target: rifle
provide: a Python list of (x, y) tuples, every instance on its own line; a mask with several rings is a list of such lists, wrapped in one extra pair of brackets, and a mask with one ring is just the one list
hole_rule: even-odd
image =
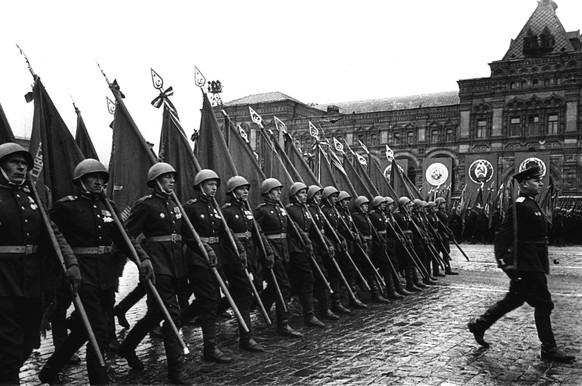
[(249, 333), (250, 331), (238, 309), (223, 279), (215, 266), (211, 266), (208, 254), (200, 238), (188, 216), (186, 214), (183, 207), (177, 198), (175, 192), (172, 192), (172, 198), (180, 210), (186, 223), (193, 235), (196, 243), (202, 254), (208, 263), (211, 271), (219, 285), (234, 313), (239, 324), (245, 333)]
[(307, 255), (311, 260), (318, 274), (321, 278), (324, 284), (331, 294), (334, 293), (330, 285), (322, 271), (314, 256), (313, 257), (313, 252), (309, 251), (305, 242), (302, 237), (302, 234), (295, 223), (291, 218), (286, 210), (283, 206), (279, 201), (278, 203), (285, 212), (287, 216), (289, 224), (291, 224), (291, 227), (295, 233)]
[[(374, 235), (380, 244), (382, 244), (382, 239), (380, 235), (376, 229), (373, 225), (368, 215), (366, 214), (365, 213), (365, 217)], [(384, 257), (388, 262), (390, 268), (393, 274), (394, 273), (398, 277), (398, 273), (393, 264), (385, 249), (383, 247), (382, 249), (382, 253)]]
[[(312, 224), (315, 228), (318, 235), (326, 249), (327, 253), (334, 265), (339, 274), (341, 279), (344, 284), (349, 295), (351, 299), (356, 300), (356, 297), (353, 291), (334, 256), (330, 252), (329, 248), (323, 235), (315, 222), (312, 215), (310, 216)], [(316, 205), (316, 209), (318, 213), (323, 219), (331, 231), (338, 243), (341, 245), (341, 240), (332, 227), (327, 218), (323, 213), (320, 207)], [(345, 253), (349, 256), (347, 249)]]
[[(268, 314), (260, 297), (257, 289), (254, 284), (251, 276), (246, 266), (243, 266), (244, 274), (250, 286), (254, 296), (256, 300), (262, 315), (267, 325), (271, 325), (272, 323)], [(218, 212), (222, 223), (229, 240), (238, 260), (240, 260), (240, 255), (238, 252), (237, 246), (231, 231), (221, 210), (213, 196), (212, 201), (213, 206)]]
[[(268, 270), (275, 288), (278, 299), (285, 313), (289, 312), (288, 311), (286, 302), (283, 296), (279, 285), (274, 272), (272, 268), (269, 268)], [(257, 222), (253, 215), (253, 228), (256, 233), (259, 243), (260, 249), (264, 256), (267, 257), (266, 249), (261, 236)], [(247, 200), (245, 203), (248, 210), (250, 211), (250, 206)]]
[(400, 225), (395, 219), (394, 223), (398, 229), (398, 233), (394, 232), (400, 235), (404, 241), (400, 240), (401, 243), (405, 251), (410, 258), (414, 265), (425, 279), (429, 277), (429, 275), (420, 259), (414, 250), (414, 246), (413, 246), (411, 241), (405, 236), (404, 232), (400, 226)]
[[(38, 205), (39, 211), (44, 225), (47, 230), (53, 248), (59, 260), (60, 265), (64, 273), (66, 273), (67, 268), (65, 264), (65, 260), (51, 225), (50, 221), (43, 203), (40, 199), (35, 185), (29, 177), (27, 177), (27, 181), (30, 187), (34, 197)], [(79, 295), (71, 287), (72, 299), (75, 307), (80, 316), (87, 333), (88, 340), (96, 355), (101, 367), (105, 368), (107, 366), (89, 321), (85, 310)]]
[[(432, 256), (443, 269), (445, 269), (444, 264), (442, 264), (440, 260), (438, 255), (435, 253), (434, 248), (428, 239), (428, 237), (424, 231), (420, 228), (418, 224), (417, 225), (413, 218), (412, 221), (411, 221), (418, 233), (422, 238), (422, 240), (425, 245)], [(430, 271), (426, 273), (430, 276)], [(420, 219), (420, 214), (419, 217)]]
[(438, 218), (438, 215), (437, 218), (439, 222), (443, 227), (445, 230), (449, 235), (454, 244), (456, 245), (460, 252), (461, 252), (468, 262), (470, 261), (469, 258), (460, 246), (456, 240), (454, 235), (451, 229)]
[[(157, 289), (150, 279), (147, 280), (147, 285), (155, 300), (163, 313), (165, 321), (167, 322), (175, 336), (177, 337), (184, 354), (188, 354), (189, 350), (184, 341), (164, 304), (162, 299)], [(103, 192), (101, 198), (111, 214), (118, 229), (131, 253), (131, 257), (134, 263), (139, 267), (141, 262), (137, 253), (127, 234), (125, 229), (111, 204)]]

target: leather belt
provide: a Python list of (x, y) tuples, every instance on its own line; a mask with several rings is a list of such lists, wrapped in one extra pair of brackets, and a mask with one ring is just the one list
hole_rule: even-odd
[(208, 244), (212, 244), (219, 243), (220, 240), (219, 237), (200, 237), (201, 241)]
[(22, 246), (0, 246), (0, 254), (24, 254), (28, 255), (30, 254), (34, 254), (38, 252), (38, 246), (36, 245), (26, 245)]
[(279, 234), (274, 234), (266, 235), (266, 238), (269, 239), (286, 239), (286, 233), (281, 233)]
[(169, 241), (173, 242), (180, 241), (182, 240), (182, 236), (179, 234), (175, 234), (175, 233), (170, 235), (154, 236), (147, 237), (146, 240), (150, 242), (164, 242)]
[(385, 230), (381, 230), (376, 232), (379, 234), (387, 234), (387, 231)]
[(372, 240), (372, 236), (363, 236), (363, 239), (366, 240)]
[(99, 246), (95, 247), (72, 247), (74, 254), (83, 255), (99, 255), (108, 254), (112, 252), (112, 246)]
[(243, 233), (233, 233), (233, 234), (235, 237), (240, 239), (241, 238), (248, 239), (252, 237), (252, 233), (249, 231), (247, 231)]

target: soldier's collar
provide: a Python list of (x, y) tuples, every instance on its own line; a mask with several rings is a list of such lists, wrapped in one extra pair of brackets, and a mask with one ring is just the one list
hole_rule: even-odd
[(101, 198), (100, 197), (99, 195), (90, 193), (86, 191), (81, 191), (80, 193), (80, 197), (90, 201), (97, 201)]
[(160, 198), (165, 200), (169, 200), (171, 197), (171, 193), (168, 193), (160, 191), (156, 189), (154, 192), (154, 195)]

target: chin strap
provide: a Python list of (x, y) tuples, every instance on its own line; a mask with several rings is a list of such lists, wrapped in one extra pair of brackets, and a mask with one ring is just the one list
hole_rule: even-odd
[(5, 169), (0, 168), (0, 172), (1, 171), (3, 176), (7, 182), (8, 184), (19, 187), (23, 185), (25, 183), (26, 179), (19, 183), (18, 184), (11, 181), (8, 176), (4, 170)]

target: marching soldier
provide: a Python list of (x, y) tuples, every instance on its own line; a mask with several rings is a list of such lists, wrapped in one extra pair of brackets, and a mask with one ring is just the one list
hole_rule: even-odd
[[(230, 231), (224, 228), (220, 215), (213, 202), (219, 185), (221, 181), (218, 175), (211, 169), (201, 169), (194, 178), (195, 196), (184, 205), (184, 209), (187, 215), (203, 243), (208, 245), (208, 251), (212, 251), (212, 257), (217, 256), (216, 261), (207, 262), (205, 258), (198, 250), (192, 250), (189, 257), (188, 279), (196, 300), (182, 312), (189, 314), (199, 314), (198, 320), (202, 329), (204, 346), (203, 355), (206, 361), (221, 363), (228, 363), (232, 361), (232, 357), (222, 352), (218, 347), (216, 339), (216, 330), (217, 312), (220, 300), (219, 286), (212, 275), (210, 268), (214, 266), (220, 271), (223, 265), (233, 264), (238, 266), (246, 266), (246, 252), (240, 243), (236, 240), (240, 261), (236, 262), (232, 257), (226, 257), (222, 245), (229, 249), (226, 232)], [(246, 299), (242, 304), (242, 308), (246, 308), (250, 294), (250, 288), (246, 282), (246, 286), (241, 294), (232, 294)], [(232, 267), (232, 275), (238, 268)], [(246, 335), (243, 339), (253, 339)], [(244, 286), (241, 279), (238, 284)], [(238, 299), (239, 305), (242, 299)]]
[(452, 271), (451, 264), (452, 260), (450, 256), (450, 238), (451, 238), (449, 225), (450, 221), (448, 214), (446, 212), (446, 200), (442, 197), (438, 197), (435, 201), (437, 208), (436, 215), (438, 219), (438, 230), (440, 235), (441, 235), (443, 247), (443, 259), (445, 266), (445, 274), (450, 275), (458, 275), (458, 272)]
[[(262, 277), (259, 266), (263, 264), (268, 268), (272, 268), (274, 260), (272, 250), (264, 238), (263, 244), (267, 247), (267, 256), (262, 256), (261, 261), (259, 259), (254, 239), (258, 237), (264, 237), (260, 229), (258, 233), (253, 233), (253, 216), (248, 207), (248, 199), (250, 184), (243, 176), (234, 176), (228, 180), (226, 189), (231, 201), (223, 206), (223, 214), (227, 223), (233, 234), (243, 246), (247, 257), (247, 265), (253, 273), (253, 277)], [(225, 262), (221, 267), (228, 280), (230, 292), (246, 324), (250, 331), (251, 327), (250, 311), (253, 300), (252, 291), (243, 266), (237, 259), (234, 253), (225, 253)], [(251, 332), (246, 333), (239, 327), (240, 338), (239, 345), (241, 349), (252, 352), (265, 352), (264, 348), (253, 339)], [(258, 281), (260, 289), (263, 280)]]
[[(321, 281), (327, 279), (319, 277), (315, 278), (313, 272), (316, 267), (312, 268), (312, 264), (320, 264), (316, 259), (312, 242), (309, 237), (312, 225), (311, 220), (311, 215), (305, 205), (307, 198), (307, 186), (300, 182), (296, 182), (289, 188), (290, 203), (287, 207), (287, 212), (290, 217), (288, 221), (292, 221), (297, 225), (293, 228), (299, 233), (292, 236), (291, 241), (291, 258), (289, 268), (289, 277), (294, 292), (298, 294), (303, 310), (304, 321), (305, 325), (313, 327), (325, 328), (327, 326), (317, 318), (314, 313), (313, 298), (314, 288), (319, 288)], [(312, 257), (311, 262), (308, 254)]]
[(505, 219), (495, 237), (495, 255), (499, 266), (510, 278), (509, 290), (503, 299), (494, 304), (482, 315), (470, 321), (467, 326), (477, 342), (484, 347), (489, 347), (489, 343), (484, 340), (484, 334), (488, 328), (503, 316), (527, 302), (535, 309), (535, 322), (538, 335), (541, 342), (541, 358), (558, 362), (573, 362), (575, 357), (560, 350), (557, 346), (552, 329), (550, 316), (554, 306), (547, 284), (547, 277), (549, 270), (547, 230), (547, 219), (535, 198), (541, 191), (543, 184), (540, 166), (533, 166), (513, 176), (519, 186), (519, 196), (508, 210)]
[[(373, 231), (371, 222), (368, 216), (369, 200), (364, 196), (359, 196), (354, 201), (354, 206), (352, 214), (352, 217), (356, 226), (360, 232), (364, 240), (365, 252), (370, 256), (372, 256), (372, 251), (374, 251), (372, 235)], [(388, 303), (388, 300), (382, 296), (380, 285), (369, 268), (365, 273), (369, 285), (371, 289), (372, 299), (378, 303)]]
[(312, 240), (315, 240), (314, 247), (314, 253), (317, 261), (329, 282), (334, 294), (331, 295), (319, 277), (315, 276), (314, 287), (315, 295), (318, 299), (320, 308), (320, 314), (322, 318), (333, 321), (339, 320), (339, 316), (332, 311), (329, 304), (330, 295), (333, 296), (333, 303), (336, 309), (340, 309), (337, 305), (341, 306), (342, 310), (347, 310), (341, 304), (339, 296), (341, 292), (339, 274), (331, 259), (335, 257), (336, 249), (326, 233), (325, 232), (325, 219), (320, 207), (323, 189), (317, 185), (312, 185), (308, 188), (307, 195), (307, 208), (313, 220), (310, 236)]
[(398, 200), (398, 210), (394, 214), (394, 218), (398, 227), (402, 232), (405, 239), (404, 242), (400, 243), (397, 248), (397, 253), (401, 267), (403, 267), (405, 272), (406, 290), (410, 292), (419, 292), (426, 287), (419, 279), (417, 270), (414, 264), (413, 257), (409, 252), (408, 245), (413, 245), (413, 234), (412, 230), (413, 226), (412, 220), (408, 211), (412, 201), (407, 197), (400, 197)]
[[(11, 142), (0, 145), (0, 340), (0, 384), (18, 385), (20, 368), (29, 357), (35, 347), (40, 346), (40, 333), (43, 310), (42, 298), (45, 291), (52, 290), (61, 272), (58, 261), (51, 248), (38, 206), (43, 204), (37, 202), (26, 181), (28, 172), (33, 165), (33, 158), (22, 146)], [(81, 280), (81, 276), (77, 260), (69, 246), (55, 225), (51, 224), (61, 250), (64, 256), (67, 269), (67, 278), (76, 290)]]
[[(290, 327), (288, 323), (289, 319), (287, 303), (291, 296), (291, 290), (288, 275), (291, 258), (291, 251), (298, 248), (296, 244), (288, 245), (288, 217), (286, 211), (280, 206), (280, 199), (282, 186), (280, 182), (273, 178), (268, 178), (261, 183), (261, 193), (265, 198), (265, 202), (261, 204), (253, 211), (253, 215), (260, 227), (264, 230), (266, 239), (270, 242), (264, 246), (270, 246), (274, 254), (273, 271), (276, 283), (271, 278), (267, 280), (267, 285), (261, 297), (266, 309), (269, 310), (272, 304), (276, 302), (277, 327), (276, 331), (278, 335), (294, 338), (301, 338), (302, 334)], [(280, 289), (283, 299), (277, 299), (277, 284)]]
[(413, 224), (411, 228), (413, 235), (413, 245), (414, 251), (425, 268), (427, 275), (422, 281), (425, 285), (433, 285), (437, 283), (430, 277), (431, 270), (430, 269), (430, 262), (431, 258), (430, 253), (428, 250), (430, 241), (425, 231), (422, 217), (423, 207), (423, 201), (419, 199), (414, 199), (412, 203), (411, 219)]
[[(155, 164), (149, 169), (147, 177), (147, 186), (153, 189), (152, 193), (138, 200), (133, 207), (126, 222), (129, 233), (135, 237), (143, 233), (145, 249), (151, 257), (155, 276), (154, 284), (172, 320), (178, 329), (181, 325), (180, 312), (177, 297), (180, 286), (187, 272), (186, 258), (183, 252), (183, 242), (193, 240), (183, 220), (181, 210), (172, 199), (172, 194), (176, 180), (176, 171), (172, 165), (161, 162)], [(151, 329), (159, 325), (163, 318), (161, 306), (155, 302), (154, 296), (148, 291), (146, 315), (131, 329), (118, 349), (118, 354), (127, 360), (129, 366), (136, 369), (143, 369), (143, 364), (135, 354), (135, 349)], [(164, 322), (162, 332), (166, 354), (169, 381), (176, 384), (190, 384), (184, 369), (184, 359), (179, 339), (173, 332), (168, 323)]]
[(392, 258), (388, 254), (388, 241), (387, 237), (388, 231), (388, 222), (385, 210), (388, 201), (385, 197), (379, 196), (375, 196), (372, 201), (371, 208), (368, 213), (371, 223), (375, 228), (378, 239), (373, 238), (373, 256), (375, 264), (379, 267), (384, 277), (386, 285), (386, 295), (388, 299), (396, 300), (404, 297), (396, 291), (395, 284), (395, 278), (398, 282), (398, 277), (396, 272), (392, 272), (392, 267), (395, 267), (394, 262), (387, 260)]
[[(436, 213), (438, 209), (435, 201), (429, 201), (424, 208), (425, 211), (424, 216), (427, 232), (431, 237), (435, 251), (440, 252), (444, 251), (444, 246), (442, 242), (442, 238), (438, 230), (439, 221)], [(446, 275), (440, 272), (438, 262), (434, 259), (429, 259), (430, 263), (432, 266), (432, 272), (433, 276), (438, 277), (443, 277)]]
[(398, 274), (403, 272), (398, 256), (397, 251), (398, 245), (405, 242), (404, 238), (400, 234), (397, 229), (396, 221), (393, 216), (394, 204), (394, 200), (390, 197), (386, 197), (386, 207), (384, 211), (387, 222), (387, 238), (388, 254), (395, 268), (396, 272), (393, 272), (393, 280), (395, 292), (403, 296), (410, 295), (412, 294), (403, 287)]
[[(365, 265), (362, 261), (363, 257), (360, 253), (356, 253), (357, 246), (356, 243), (361, 243), (357, 228), (350, 213), (349, 208), (351, 197), (346, 191), (340, 191), (337, 197), (336, 209), (341, 219), (338, 217), (339, 222), (341, 225), (339, 228), (339, 233), (343, 236), (347, 243), (347, 249), (354, 258), (354, 261), (359, 268), (361, 272), (366, 272)], [(350, 299), (350, 306), (354, 308), (364, 309), (368, 306), (359, 299), (358, 299), (356, 291), (356, 274), (355, 270), (347, 270), (348, 280), (353, 291), (356, 296), (352, 299)], [(371, 267), (366, 267), (369, 272)]]
[[(126, 253), (131, 253), (123, 235), (114, 223), (113, 216), (104, 200), (103, 190), (109, 178), (108, 170), (96, 159), (85, 159), (74, 168), (73, 181), (80, 189), (79, 196), (67, 196), (57, 201), (51, 211), (51, 219), (58, 225), (77, 257), (83, 278), (78, 292), (102, 353), (109, 340), (108, 319), (112, 313), (118, 277), (119, 258), (113, 252), (112, 245)], [(88, 339), (85, 328), (79, 315), (74, 313), (70, 334), (49, 359), (39, 374), (39, 378), (42, 382), (51, 383), (57, 382), (58, 374), (70, 358)], [(98, 354), (89, 346), (87, 352), (87, 368), (90, 384), (109, 384), (106, 370), (99, 362)], [(133, 246), (138, 253), (142, 262), (140, 269), (143, 275), (150, 276), (153, 270), (149, 257), (133, 239)]]

